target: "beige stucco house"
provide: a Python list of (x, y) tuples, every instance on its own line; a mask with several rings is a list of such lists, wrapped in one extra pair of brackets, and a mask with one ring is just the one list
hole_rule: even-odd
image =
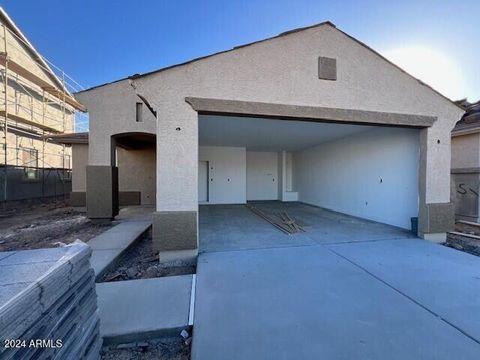
[(82, 149), (86, 178), (73, 191), (85, 192), (88, 217), (113, 219), (118, 213), (119, 190), (140, 192), (140, 204), (156, 204), (153, 219), (153, 236), (162, 261), (195, 255), (198, 248), (198, 204), (242, 204), (252, 200), (297, 201), (408, 229), (412, 218), (418, 217), (418, 236), (440, 242), (453, 226), (454, 208), (450, 200), (450, 151), (451, 131), (464, 112), (462, 108), (388, 61), (369, 47), (340, 30), (329, 21), (177, 65), (98, 86), (76, 94), (77, 98), (88, 108), (90, 123), (88, 146)]
[(452, 199), (455, 205), (455, 214), (457, 219), (479, 222), (480, 220), (479, 208), (480, 178), (480, 101), (471, 104), (465, 101), (458, 102), (466, 111), (464, 115), (454, 128), (452, 132), (452, 138), (451, 189)]

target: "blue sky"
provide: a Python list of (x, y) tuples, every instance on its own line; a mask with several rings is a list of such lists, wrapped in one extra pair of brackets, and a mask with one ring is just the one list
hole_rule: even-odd
[(285, 1), (281, 0), (207, 1), (140, 1), (88, 0), (66, 1), (38, 1), (6, 0), (1, 4), (42, 55), (61, 68), (86, 88), (137, 73), (141, 73), (275, 35), (287, 30), (329, 20), (333, 22), (341, 29), (382, 53), (401, 63), (406, 61), (406, 68), (451, 98), (468, 97), (471, 102), (480, 98), (480, 45), (480, 28), (479, 24), (480, 0), (460, 1), (435, 0), (427, 1), (313, 1), (307, 0)]

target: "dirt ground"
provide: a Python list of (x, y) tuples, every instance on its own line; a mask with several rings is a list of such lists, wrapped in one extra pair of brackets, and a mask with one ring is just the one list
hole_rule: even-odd
[(110, 228), (111, 224), (96, 224), (86, 218), (85, 214), (77, 211), (63, 203), (55, 203), (51, 204), (41, 204), (25, 206), (24, 207), (18, 206), (14, 211), (10, 211), (8, 216), (0, 216), (0, 251), (7, 251), (33, 249), (53, 247), (63, 244), (67, 244), (79, 239), (85, 242)]
[(117, 263), (117, 266), (105, 274), (99, 282), (117, 281), (152, 278), (178, 275), (193, 274), (197, 271), (195, 264), (170, 264), (167, 266), (159, 263), (158, 252), (153, 251), (153, 246), (151, 234), (139, 241), (130, 248), (126, 252)]
[(151, 340), (134, 343), (108, 346), (102, 347), (101, 360), (133, 360), (137, 359), (148, 360), (190, 360), (190, 343), (185, 341), (182, 337), (176, 337), (171, 337)]

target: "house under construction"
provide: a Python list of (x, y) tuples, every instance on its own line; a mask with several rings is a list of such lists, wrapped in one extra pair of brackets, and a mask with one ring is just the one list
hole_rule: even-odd
[(75, 132), (75, 123), (76, 111), (85, 112), (85, 108), (73, 98), (69, 90), (76, 91), (81, 87), (41, 56), (2, 8), (0, 8), (0, 79), (1, 83), (0, 110), (0, 129), (1, 133), (0, 162), (0, 200), (5, 204), (9, 201), (64, 196), (71, 191), (71, 148), (51, 142), (50, 136)]

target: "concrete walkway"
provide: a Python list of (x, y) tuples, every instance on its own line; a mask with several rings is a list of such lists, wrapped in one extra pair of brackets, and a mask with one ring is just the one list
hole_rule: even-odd
[(92, 239), (88, 243), (92, 250), (91, 265), (94, 270), (97, 279), (101, 277), (115, 262), (123, 252), (144, 234), (151, 226), (151, 221), (124, 221)]
[(193, 275), (184, 275), (159, 278), (101, 283), (97, 283), (97, 292), (100, 317), (100, 332), (105, 342), (128, 342), (175, 332), (176, 334), (191, 325), (190, 312)]
[(195, 322), (192, 352), (192, 360), (239, 359), (431, 359), (478, 359), (480, 355), (480, 258), (419, 239), (397, 239), (346, 243), (204, 253), (200, 255), (197, 270)]

